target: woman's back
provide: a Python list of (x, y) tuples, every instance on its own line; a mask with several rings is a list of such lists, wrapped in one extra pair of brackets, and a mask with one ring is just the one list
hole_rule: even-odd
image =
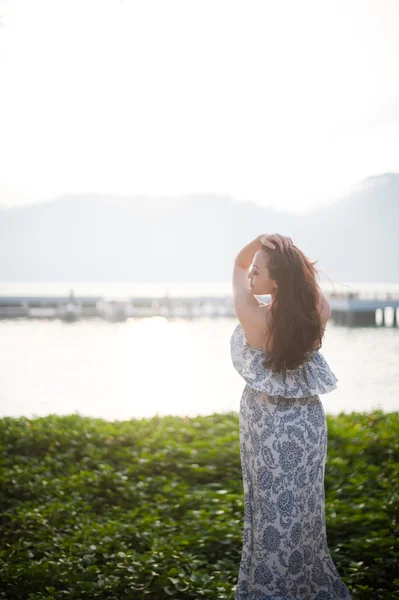
[(247, 339), (242, 324), (238, 323), (230, 339), (230, 349), (233, 366), (251, 388), (258, 391), (265, 392), (270, 396), (278, 396), (286, 398), (305, 398), (309, 396), (328, 393), (336, 388), (337, 379), (321, 352), (315, 349), (303, 363), (297, 367), (279, 372), (275, 372), (269, 367), (265, 366), (265, 362), (270, 352), (252, 344)]
[[(271, 308), (271, 302), (254, 309), (252, 318), (246, 320), (243, 325), (245, 337), (249, 345), (255, 347), (271, 352), (273, 347), (273, 314)], [(324, 331), (331, 314), (331, 308), (328, 299), (319, 288), (318, 311), (322, 329)], [(320, 346), (316, 343), (314, 347), (316, 349)]]

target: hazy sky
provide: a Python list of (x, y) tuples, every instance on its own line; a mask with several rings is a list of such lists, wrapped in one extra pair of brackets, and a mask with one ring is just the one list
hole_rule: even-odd
[(64, 193), (97, 192), (168, 195), (195, 192), (221, 193), (266, 205), (299, 210), (330, 201), (367, 176), (399, 170), (399, 0), (261, 0), (197, 0), (0, 0), (0, 204), (9, 205), (48, 199)]

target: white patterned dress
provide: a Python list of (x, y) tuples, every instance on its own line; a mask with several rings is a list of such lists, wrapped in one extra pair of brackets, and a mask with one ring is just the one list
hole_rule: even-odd
[(273, 373), (262, 365), (267, 351), (248, 345), (240, 322), (232, 334), (230, 345), (233, 365), (246, 382), (241, 398), (239, 415), (240, 431), (240, 448), (244, 493), (244, 518), (243, 547), (235, 596), (235, 600), (351, 600), (350, 593), (340, 576), (331, 557), (327, 543), (325, 520), (324, 474), (327, 448), (327, 428), (325, 411), (318, 395), (335, 390), (337, 380), (320, 351), (314, 352), (306, 362), (285, 374)]

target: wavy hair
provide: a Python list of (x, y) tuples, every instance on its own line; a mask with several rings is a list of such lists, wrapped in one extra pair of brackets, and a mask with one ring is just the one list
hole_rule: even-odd
[(271, 307), (271, 317), (269, 340), (272, 335), (272, 347), (264, 363), (265, 367), (270, 368), (275, 372), (281, 372), (298, 367), (308, 358), (313, 351), (321, 347), (324, 330), (322, 326), (318, 307), (319, 293), (319, 287), (316, 279), (317, 273), (315, 266), (316, 262), (312, 262), (294, 245), (282, 252), (276, 244), (276, 249), (271, 249), (262, 245), (262, 251), (268, 255), (268, 267), (269, 277), (277, 282), (277, 289)]

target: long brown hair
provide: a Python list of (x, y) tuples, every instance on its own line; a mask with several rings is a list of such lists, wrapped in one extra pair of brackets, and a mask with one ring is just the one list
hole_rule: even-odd
[(276, 249), (271, 249), (262, 245), (262, 250), (267, 254), (269, 277), (277, 282), (277, 289), (271, 306), (270, 335), (273, 341), (271, 350), (268, 354), (264, 364), (275, 372), (280, 372), (298, 367), (309, 357), (310, 353), (321, 346), (324, 333), (318, 308), (319, 288), (316, 278), (317, 274), (316, 261), (312, 262), (294, 245), (282, 253), (276, 243)]

